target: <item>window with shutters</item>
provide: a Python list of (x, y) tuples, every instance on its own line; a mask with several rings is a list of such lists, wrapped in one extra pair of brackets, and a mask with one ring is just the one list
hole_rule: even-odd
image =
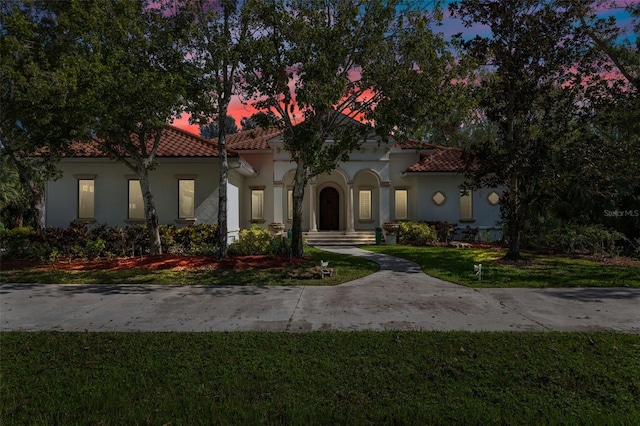
[(408, 219), (408, 189), (395, 189), (395, 220), (404, 220)]
[(363, 221), (367, 221), (372, 220), (372, 207), (371, 203), (372, 199), (372, 191), (369, 189), (360, 189), (359, 192), (359, 219)]
[(291, 190), (287, 190), (287, 219), (291, 221), (292, 219), (293, 221), (293, 210), (294, 212), (293, 205), (293, 191)]
[(95, 179), (78, 179), (78, 219), (93, 219), (95, 214)]
[(178, 189), (179, 219), (190, 219), (195, 217), (195, 180), (191, 179), (178, 179)]
[(471, 189), (464, 188), (460, 190), (460, 220), (472, 220), (473, 216), (472, 199), (473, 193)]
[(251, 189), (251, 220), (255, 222), (259, 222), (264, 221), (264, 189)]
[(131, 179), (128, 182), (128, 219), (140, 220), (145, 218), (144, 205), (141, 188), (139, 180)]

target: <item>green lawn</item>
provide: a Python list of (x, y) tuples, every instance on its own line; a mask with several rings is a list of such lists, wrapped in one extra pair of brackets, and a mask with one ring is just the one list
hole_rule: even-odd
[(117, 271), (75, 271), (30, 269), (26, 270), (5, 270), (0, 267), (0, 282), (25, 283), (88, 284), (168, 284), (191, 285), (305, 285), (309, 286), (322, 285), (335, 285), (354, 280), (370, 274), (380, 269), (378, 264), (366, 259), (323, 251), (313, 248), (308, 248), (304, 251), (312, 260), (310, 265), (318, 265), (321, 259), (330, 262), (329, 266), (337, 270), (337, 276), (324, 279), (309, 279), (304, 277), (315, 267), (290, 267), (286, 265), (282, 268), (266, 269), (219, 270), (215, 269), (173, 270), (159, 270), (133, 269)]
[[(605, 265), (599, 262), (562, 256), (535, 254), (525, 254), (526, 262), (516, 264), (499, 261), (505, 252), (500, 250), (475, 248), (463, 249), (448, 247), (414, 247), (397, 245), (399, 246), (369, 246), (365, 248), (378, 253), (383, 253), (411, 260), (419, 264), (425, 273), (438, 278), (471, 287), (588, 287), (640, 287), (640, 267)], [(478, 281), (478, 277), (473, 275), (473, 265), (482, 263), (482, 281)]]
[(518, 424), (640, 424), (640, 340), (639, 336), (603, 333), (454, 333), (406, 332), (310, 333), (306, 334), (262, 333), (18, 333), (0, 333), (0, 423), (7, 426), (33, 424), (49, 425), (220, 424)]

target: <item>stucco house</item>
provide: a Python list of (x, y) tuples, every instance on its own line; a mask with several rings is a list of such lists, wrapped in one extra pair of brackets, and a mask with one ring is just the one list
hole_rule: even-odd
[[(403, 146), (373, 138), (365, 142), (331, 173), (320, 175), (311, 181), (305, 191), (303, 218), (303, 229), (310, 241), (334, 241), (341, 238), (354, 242), (370, 242), (376, 228), (387, 222), (407, 220), (447, 221), (484, 230), (494, 230), (499, 219), (499, 191), (490, 188), (471, 190), (463, 188), (461, 150), (431, 145)], [(283, 147), (282, 133), (276, 129), (254, 129), (227, 136), (229, 150), (228, 217), (229, 238), (235, 240), (240, 229), (256, 224), (266, 227), (273, 223), (282, 223), (287, 230), (292, 224), (292, 193), (295, 165)], [(121, 226), (145, 222), (139, 182), (126, 166), (108, 159), (89, 147), (61, 161), (62, 179), (48, 182), (46, 192), (46, 220), (48, 226), (65, 227), (75, 220)], [(160, 222), (166, 224), (215, 223), (217, 219), (219, 169), (217, 143), (169, 125), (163, 134), (158, 153), (158, 167), (150, 173), (150, 183)]]

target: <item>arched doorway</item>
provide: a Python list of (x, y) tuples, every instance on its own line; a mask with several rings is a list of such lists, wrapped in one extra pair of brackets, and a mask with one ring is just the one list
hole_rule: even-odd
[(339, 230), (340, 201), (338, 191), (332, 187), (326, 187), (319, 193), (319, 230)]

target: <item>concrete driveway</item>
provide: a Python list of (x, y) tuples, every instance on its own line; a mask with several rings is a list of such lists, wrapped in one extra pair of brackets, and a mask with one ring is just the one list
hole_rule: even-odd
[(335, 287), (265, 287), (133, 285), (68, 285), (4, 283), (0, 285), (0, 331), (31, 331), (42, 330), (75, 331), (240, 331), (252, 330), (304, 332), (320, 330), (441, 330), (492, 331), (585, 331), (604, 330), (640, 334), (640, 289), (621, 288), (529, 289), (472, 289), (447, 282), (425, 275), (415, 263), (385, 255), (373, 253), (352, 247), (323, 248), (332, 251), (369, 258), (381, 264), (381, 270), (367, 277)]

